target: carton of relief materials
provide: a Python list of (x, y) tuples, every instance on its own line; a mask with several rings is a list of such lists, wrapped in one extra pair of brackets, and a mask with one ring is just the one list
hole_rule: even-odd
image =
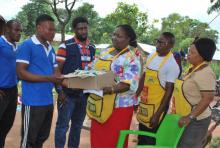
[(77, 70), (73, 73), (71, 73), (63, 76), (67, 79), (68, 88), (85, 89), (89, 89), (102, 90), (104, 86), (105, 87), (111, 87), (115, 84), (114, 77), (114, 73), (110, 71), (110, 72), (99, 71), (89, 70)]

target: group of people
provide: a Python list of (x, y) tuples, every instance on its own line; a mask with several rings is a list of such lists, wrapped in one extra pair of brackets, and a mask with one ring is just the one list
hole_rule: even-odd
[[(208, 106), (214, 97), (215, 85), (215, 76), (208, 63), (212, 60), (216, 47), (214, 41), (208, 38), (199, 38), (194, 41), (190, 47), (187, 59), (192, 66), (183, 78), (183, 80), (178, 80), (180, 69), (171, 51), (175, 44), (175, 36), (169, 32), (163, 32), (155, 41), (156, 51), (150, 54), (147, 59), (146, 65), (143, 65), (142, 57), (137, 47), (137, 37), (133, 28), (129, 25), (125, 24), (117, 26), (112, 35), (112, 47), (102, 51), (99, 56), (95, 59), (95, 46), (88, 40), (88, 20), (84, 17), (77, 17), (73, 19), (72, 24), (74, 37), (61, 44), (56, 54), (54, 49), (51, 44), (55, 34), (54, 18), (46, 14), (42, 14), (36, 20), (36, 33), (18, 46), (16, 44), (20, 39), (22, 30), (22, 26), (20, 22), (16, 20), (11, 20), (7, 22), (0, 16), (1, 31), (0, 44), (0, 63), (1, 67), (0, 74), (0, 148), (4, 147), (6, 137), (13, 124), (16, 112), (17, 98), (17, 84), (20, 79), (22, 86), (22, 105), (21, 148), (41, 148), (46, 139), (49, 137), (54, 109), (53, 102), (54, 104), (52, 89), (55, 87), (58, 94), (57, 106), (58, 114), (55, 131), (55, 148), (64, 148), (66, 141), (66, 135), (69, 128), (68, 143), (68, 148), (79, 148), (81, 128), (87, 112), (91, 120), (90, 138), (92, 148), (111, 148), (116, 147), (120, 130), (130, 129), (134, 109), (138, 104), (137, 118), (139, 122), (139, 130), (143, 131), (156, 132), (165, 115), (169, 112), (170, 102), (172, 102), (173, 111), (183, 117), (179, 120), (179, 126), (186, 126), (185, 130), (178, 145), (179, 148), (200, 148), (202, 140), (205, 136), (209, 125), (211, 112)], [(115, 85), (111, 87), (103, 87), (103, 97), (96, 96), (95, 94), (85, 94), (82, 89), (71, 89), (67, 88), (67, 82), (61, 75), (71, 73), (78, 69), (83, 70), (87, 70), (91, 68), (97, 70), (113, 71), (115, 78)], [(138, 136), (138, 145), (155, 145), (155, 139), (150, 137), (142, 136)], [(123, 146), (128, 148), (128, 138)], [(96, 103), (97, 100), (102, 100), (103, 103)], [(102, 105), (107, 103), (107, 107)]]

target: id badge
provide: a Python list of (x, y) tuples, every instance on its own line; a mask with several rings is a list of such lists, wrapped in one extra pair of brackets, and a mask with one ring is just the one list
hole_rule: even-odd
[(91, 59), (91, 57), (89, 56), (81, 56), (81, 61), (84, 61), (89, 62)]
[(86, 57), (87, 62), (89, 62), (91, 59), (91, 57), (89, 56)]

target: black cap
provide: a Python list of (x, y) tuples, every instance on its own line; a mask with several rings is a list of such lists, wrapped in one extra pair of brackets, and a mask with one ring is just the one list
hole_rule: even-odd
[(195, 46), (197, 50), (200, 55), (204, 60), (209, 62), (210, 61), (211, 61), (213, 57), (216, 50), (216, 46), (214, 41), (212, 39), (208, 38), (200, 38), (196, 39), (193, 43)]

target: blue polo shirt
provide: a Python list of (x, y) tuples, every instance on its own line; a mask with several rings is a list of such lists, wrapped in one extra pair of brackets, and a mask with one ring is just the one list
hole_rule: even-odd
[[(18, 48), (17, 53), (17, 57), (16, 62), (24, 63), (28, 64), (27, 72), (28, 71), (33, 74), (40, 75), (49, 76), (54, 74), (54, 68), (57, 67), (55, 52), (53, 48), (49, 43), (49, 45), (48, 49), (42, 44), (40, 42), (36, 37), (35, 35), (29, 39), (23, 42)], [(37, 106), (43, 106), (53, 104), (53, 97), (52, 90), (54, 85), (50, 82), (31, 82), (22, 80), (22, 102), (24, 105)]]
[(14, 45), (7, 41), (7, 39), (3, 36), (1, 36), (0, 39), (0, 88), (10, 88), (16, 85), (17, 85), (16, 67), (16, 56), (15, 52), (16, 48)]

